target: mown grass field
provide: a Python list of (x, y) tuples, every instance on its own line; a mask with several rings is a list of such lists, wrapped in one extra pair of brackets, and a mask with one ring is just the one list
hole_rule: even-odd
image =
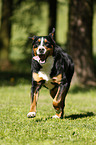
[(42, 145), (65, 145), (63, 144), (70, 145), (95, 145), (96, 143), (96, 88), (92, 89), (87, 89), (83, 88), (81, 89), (78, 87), (71, 87), (66, 99), (65, 115), (64, 119), (51, 119), (52, 115), (56, 114), (52, 106), (52, 100), (49, 94), (48, 90), (47, 90), (43, 88), (41, 92), (40, 91), (40, 96), (38, 102), (37, 114), (36, 118), (32, 119), (28, 119), (27, 116), (30, 106), (30, 85), (25, 83), (25, 84), (20, 83), (14, 86), (2, 86), (1, 84), (0, 91), (0, 145)]

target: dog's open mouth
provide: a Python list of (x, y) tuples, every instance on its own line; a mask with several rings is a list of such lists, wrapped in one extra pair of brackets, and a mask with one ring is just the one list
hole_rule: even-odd
[(39, 59), (40, 64), (44, 64), (46, 62), (46, 58), (45, 54), (41, 54), (40, 56), (39, 54), (40, 61)]
[(40, 64), (44, 64), (46, 61), (46, 55), (45, 54), (41, 54), (37, 56), (34, 56), (33, 59), (34, 59), (40, 63)]

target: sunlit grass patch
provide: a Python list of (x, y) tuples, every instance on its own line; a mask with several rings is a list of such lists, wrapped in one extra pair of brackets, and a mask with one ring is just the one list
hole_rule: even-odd
[(70, 92), (68, 94), (66, 99), (65, 114), (65, 118), (61, 120), (62, 119), (52, 119), (51, 117), (55, 112), (52, 106), (52, 100), (47, 89), (43, 89), (40, 92), (40, 96), (38, 101), (37, 110), (37, 114), (36, 118), (32, 119), (28, 119), (27, 116), (30, 106), (30, 90), (31, 86), (29, 85), (17, 84), (19, 85), (13, 86), (6, 86), (0, 87), (0, 140), (0, 144), (29, 144), (29, 145), (33, 144), (40, 145), (38, 144), (47, 145), (55, 145), (59, 144), (62, 145), (66, 143), (67, 144), (75, 144), (75, 145), (79, 144), (81, 145), (86, 144), (90, 145), (96, 143), (96, 93), (96, 89), (92, 89), (84, 91), (85, 90), (79, 91), (79, 87), (77, 92), (74, 92), (74, 88), (71, 88)]

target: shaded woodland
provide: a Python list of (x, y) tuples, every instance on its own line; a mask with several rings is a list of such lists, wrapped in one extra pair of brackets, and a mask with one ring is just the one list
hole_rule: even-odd
[[(95, 58), (96, 54), (93, 53), (93, 23), (95, 11), (95, 0), (83, 0), (79, 1), (75, 0), (69, 0), (69, 2), (68, 2), (61, 0), (32, 0), (34, 1), (28, 0), (8, 0), (10, 1), (4, 0), (0, 0), (0, 69), (2, 73), (6, 70), (12, 72), (14, 69), (12, 69), (14, 65), (15, 65), (14, 60), (10, 59), (10, 55), (13, 50), (13, 57), (15, 56), (16, 58), (15, 51), (15, 47), (20, 47), (20, 50), (23, 55), (23, 59), (25, 63), (27, 66), (23, 66), (23, 72), (26, 72), (28, 64), (29, 64), (30, 67), (31, 54), (30, 41), (28, 40), (28, 36), (38, 35), (40, 28), (46, 35), (51, 32), (53, 27), (56, 29), (55, 36), (55, 41), (64, 48), (65, 48), (67, 52), (71, 55), (75, 64), (75, 69), (74, 82), (78, 84), (79, 83), (84, 85), (95, 86), (96, 84), (96, 66), (95, 68), (96, 60)], [(62, 28), (58, 25), (58, 17), (60, 9), (58, 9), (58, 6), (61, 6), (65, 4), (68, 9), (68, 13), (66, 13), (68, 20), (66, 23), (67, 27), (66, 34), (66, 40), (67, 41), (62, 44), (60, 44), (56, 38), (61, 37), (61, 35), (58, 36), (57, 30), (57, 26), (62, 32)], [(23, 33), (19, 32), (16, 36), (18, 41), (17, 40), (15, 44), (13, 37), (15, 33), (16, 35), (16, 30), (17, 26), (23, 30), (25, 35), (23, 37)], [(17, 54), (17, 60), (19, 64), (15, 69), (18, 72), (23, 64), (21, 60), (19, 61), (18, 56)], [(40, 14), (44, 15), (44, 13), (47, 13), (46, 26), (47, 27), (43, 27), (44, 20)], [(63, 19), (65, 22), (65, 19), (62, 12), (61, 17), (63, 22)], [(42, 19), (42, 24), (40, 25), (39, 23), (39, 19)], [(36, 19), (38, 19), (38, 24), (36, 20)], [(46, 6), (47, 9), (45, 9), (45, 4)], [(65, 24), (64, 22), (64, 26), (65, 28)], [(20, 41), (20, 45), (18, 45), (19, 43)], [(42, 26), (42, 28), (39, 27)]]

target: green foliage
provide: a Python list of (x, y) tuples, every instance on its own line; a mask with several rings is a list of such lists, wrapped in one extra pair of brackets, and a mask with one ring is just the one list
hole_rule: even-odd
[(37, 4), (37, 1), (32, 0), (34, 1), (27, 0), (29, 1), (25, 0), (21, 2), (19, 6), (18, 4), (16, 9), (15, 7), (14, 13), (12, 18), (13, 22), (18, 24), (20, 28), (21, 27), (22, 28), (23, 26), (26, 30), (28, 34), (29, 32), (29, 31), (32, 27), (34, 19), (35, 16), (38, 15), (40, 16), (40, 7), (38, 2)]
[(27, 116), (30, 106), (30, 96), (29, 98), (30, 90), (31, 85), (22, 85), (22, 83), (21, 83), (17, 85), (13, 87), (14, 86), (6, 86), (0, 87), (0, 140), (0, 144), (3, 145), (15, 144), (16, 145), (20, 144), (21, 145), (41, 145), (39, 144), (46, 145), (58, 145), (58, 144), (62, 145), (66, 144), (83, 145), (87, 144), (88, 145), (95, 145), (96, 143), (96, 113), (95, 115), (96, 109), (96, 88), (94, 89), (81, 89), (77, 87), (72, 87), (66, 99), (65, 116), (65, 118), (61, 120), (62, 119), (51, 119), (51, 117), (55, 112), (52, 106), (52, 100), (50, 96), (49, 97), (49, 92), (45, 89), (43, 89), (40, 93), (40, 97), (38, 101), (37, 115), (36, 118), (32, 119), (28, 119)]
[[(30, 61), (31, 57), (29, 57), (31, 53), (31, 41), (28, 41), (28, 37), (30, 36), (37, 35), (47, 35), (48, 25), (48, 2), (46, 1), (40, 2), (42, 1), (28, 0), (24, 0), (19, 4), (15, 4), (16, 6), (13, 15), (12, 19), (13, 23), (12, 28), (11, 49), (11, 51), (10, 56), (11, 60), (22, 60), (27, 58), (25, 57), (26, 55), (28, 60), (28, 57)], [(64, 48), (64, 44), (66, 43), (67, 38), (68, 20), (68, 4), (67, 2), (62, 0), (58, 0), (57, 19), (57, 34), (56, 39), (57, 37), (57, 42), (63, 46)], [(96, 53), (96, 43), (95, 39), (96, 35), (96, 18), (95, 20), (96, 15), (96, 11), (94, 11), (93, 28), (93, 52)], [(94, 4), (94, 10), (96, 9)], [(19, 0), (16, 1), (15, 3)]]
[(19, 60), (26, 59), (26, 57), (27, 55), (27, 58), (32, 59), (30, 58), (31, 52), (31, 41), (28, 40), (28, 37), (31, 36), (36, 35), (37, 33), (41, 35), (45, 35), (47, 33), (48, 19), (47, 15), (48, 13), (48, 3), (44, 2), (37, 1), (33, 0), (34, 1), (29, 0), (25, 0), (20, 3), (20, 5), (17, 5), (17, 6), (14, 11), (12, 19), (11, 19), (13, 23), (12, 28), (11, 48), (10, 58), (14, 61), (14, 60), (19, 59)]

